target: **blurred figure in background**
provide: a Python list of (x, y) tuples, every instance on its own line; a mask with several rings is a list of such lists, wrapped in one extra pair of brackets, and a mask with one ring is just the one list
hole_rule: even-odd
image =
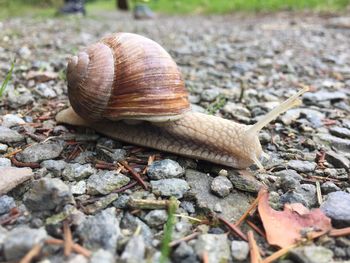
[(152, 19), (156, 16), (155, 15), (152, 10), (151, 10), (147, 4), (148, 1), (149, 3), (149, 0), (135, 0), (135, 4), (133, 12), (135, 20), (136, 19)]
[(86, 13), (84, 5), (84, 0), (65, 0), (64, 3), (64, 5), (59, 11), (60, 14), (80, 14), (85, 15)]

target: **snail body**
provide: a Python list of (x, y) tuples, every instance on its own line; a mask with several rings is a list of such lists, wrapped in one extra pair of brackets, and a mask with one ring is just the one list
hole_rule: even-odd
[(306, 89), (300, 91), (262, 118), (259, 122), (252, 126), (237, 123), (218, 117), (199, 113), (191, 112), (184, 83), (176, 64), (165, 50), (155, 42), (139, 35), (127, 33), (118, 33), (103, 39), (69, 61), (67, 73), (69, 99), (72, 107), (62, 111), (55, 117), (58, 122), (74, 125), (90, 127), (111, 138), (134, 144), (241, 169), (246, 168), (255, 163), (259, 168), (264, 169), (259, 160), (263, 152), (258, 137), (259, 131), (271, 121), (298, 102), (298, 98)]

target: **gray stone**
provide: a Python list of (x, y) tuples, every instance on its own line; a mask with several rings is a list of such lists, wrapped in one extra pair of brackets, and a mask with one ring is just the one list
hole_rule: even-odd
[(194, 246), (194, 249), (197, 255), (197, 256), (201, 257), (203, 254), (203, 252), (207, 252), (208, 256), (209, 262), (225, 262), (229, 260), (230, 258), (230, 248), (228, 242), (227, 235), (225, 234), (203, 234), (198, 237), (198, 238)]
[(118, 198), (118, 194), (116, 193), (112, 193), (99, 198), (98, 200), (91, 204), (85, 206), (84, 212), (87, 214), (95, 214), (101, 211), (107, 207), (112, 203)]
[(331, 181), (327, 181), (325, 182), (321, 185), (321, 189), (323, 194), (328, 194), (332, 192), (340, 191), (341, 189), (336, 185), (332, 182)]
[(131, 238), (128, 242), (121, 256), (121, 262), (126, 263), (139, 263), (144, 261), (144, 257), (146, 248), (142, 235), (136, 235)]
[(2, 117), (2, 126), (10, 128), (14, 126), (20, 125), (25, 123), (25, 122), (22, 118), (17, 115), (13, 114), (7, 114)]
[(183, 201), (180, 203), (180, 207), (184, 209), (189, 213), (190, 213), (190, 214), (195, 212), (195, 208), (193, 203), (188, 201)]
[(336, 153), (333, 151), (327, 151), (325, 155), (325, 159), (336, 168), (342, 168), (349, 169), (350, 167), (350, 160), (343, 155), (341, 154)]
[(183, 196), (189, 189), (190, 188), (188, 184), (185, 180), (174, 178), (170, 179), (163, 179), (156, 181), (150, 181), (152, 188), (152, 192), (157, 195), (164, 196), (168, 197), (173, 196), (177, 198), (182, 198)]
[(320, 208), (326, 215), (332, 219), (332, 223), (337, 226), (341, 227), (345, 227), (350, 225), (350, 194), (340, 191), (336, 191), (338, 192), (333, 192), (328, 194), (326, 201), (322, 204)]
[(110, 252), (106, 250), (102, 249), (99, 249), (93, 253), (90, 259), (90, 263), (115, 263), (115, 259), (113, 254)]
[(74, 160), (74, 164), (75, 163), (82, 164), (80, 165), (86, 164), (90, 162), (89, 159), (93, 158), (95, 156), (95, 152), (89, 151), (85, 151), (81, 152)]
[(296, 171), (292, 170), (285, 170), (281, 171), (274, 174), (279, 177), (280, 181), (281, 187), (284, 191), (287, 191), (291, 189), (294, 189), (300, 186), (300, 182), (302, 178)]
[(246, 241), (242, 241), (234, 240), (231, 243), (231, 254), (234, 261), (243, 261), (247, 259), (249, 252), (249, 246), (247, 242)]
[(136, 231), (136, 229), (140, 227), (141, 229), (140, 233), (143, 237), (144, 240), (147, 245), (151, 245), (154, 237), (154, 235), (151, 230), (149, 226), (143, 222), (143, 221), (127, 212), (128, 213), (125, 213), (123, 218), (122, 219), (121, 224), (121, 228), (126, 229), (128, 229), (130, 231)]
[(130, 196), (126, 195), (123, 195), (119, 196), (117, 200), (114, 203), (113, 201), (113, 206), (114, 206), (119, 209), (122, 209), (127, 208), (129, 200), (130, 200)]
[(250, 196), (245, 192), (234, 190), (225, 198), (221, 198), (211, 193), (210, 186), (213, 178), (206, 174), (194, 170), (188, 169), (185, 175), (187, 181), (191, 188), (187, 195), (192, 198), (196, 201), (197, 206), (202, 212), (207, 213), (214, 211), (216, 205), (219, 204), (222, 210), (222, 217), (229, 218), (233, 221), (238, 220), (241, 214), (247, 210), (254, 198)]
[(86, 248), (93, 250), (103, 249), (108, 251), (114, 255), (116, 254), (117, 241), (120, 234), (119, 222), (118, 221), (115, 214), (115, 208), (109, 208), (93, 216), (88, 217), (82, 224), (78, 226), (77, 233)]
[(316, 134), (318, 135), (313, 137), (316, 141), (320, 141), (320, 142), (329, 146), (329, 147), (333, 147), (340, 151), (344, 151), (345, 152), (350, 153), (350, 140), (348, 139), (344, 139), (333, 136), (329, 134), (326, 134), (322, 133), (320, 134)]
[(315, 103), (322, 101), (343, 100), (347, 99), (347, 95), (343, 92), (338, 91), (334, 91), (330, 92), (321, 90), (321, 91), (310, 93), (312, 92), (307, 93), (303, 96), (303, 100), (308, 101)]
[(10, 159), (6, 158), (0, 158), (0, 167), (11, 167), (11, 163)]
[(166, 223), (168, 216), (166, 210), (151, 210), (144, 218), (144, 220), (149, 226), (154, 227), (161, 227)]
[(261, 188), (262, 186), (263, 188), (263, 184), (254, 177), (251, 173), (244, 171), (237, 172), (239, 171), (233, 169), (229, 169), (228, 172), (228, 177), (229, 179), (232, 183), (235, 189), (241, 190), (241, 191), (245, 192), (258, 193)]
[[(186, 259), (189, 257), (194, 256), (194, 251), (192, 247), (185, 242), (184, 241), (180, 243), (174, 251), (173, 254), (173, 258), (175, 258), (177, 260), (182, 259), (180, 260)], [(186, 261), (182, 261), (180, 262), (184, 262)]]
[(184, 174), (184, 169), (176, 162), (172, 160), (168, 159), (163, 159), (165, 160), (157, 161), (153, 162), (148, 168), (147, 173), (148, 177), (153, 180), (166, 179), (170, 178), (179, 177)]
[(59, 142), (57, 143), (51, 142), (47, 142), (49, 143), (41, 143), (35, 144), (26, 148), (21, 152), (17, 154), (16, 153), (16, 157), (19, 161), (26, 162), (39, 162), (45, 160), (53, 159), (59, 156), (61, 153), (63, 149), (63, 144)]
[(46, 211), (53, 210), (57, 211), (62, 209), (65, 205), (70, 203), (74, 203), (73, 197), (68, 185), (59, 179), (55, 178), (43, 178), (33, 182), (31, 189), (26, 193), (24, 199), (24, 203), (29, 211)]
[(42, 167), (45, 168), (55, 176), (60, 176), (62, 172), (65, 168), (67, 165), (67, 163), (65, 161), (61, 160), (46, 160), (40, 163), (41, 168)]
[(73, 163), (75, 164), (67, 164), (66, 168), (63, 170), (62, 175), (63, 178), (70, 181), (78, 181), (88, 177), (96, 172), (96, 170), (89, 164), (82, 165), (78, 163)]
[(345, 139), (349, 139), (350, 137), (350, 129), (345, 128), (336, 126), (332, 126), (334, 127), (330, 127), (329, 131), (332, 135)]
[(19, 142), (23, 140), (24, 140), (24, 136), (23, 136), (17, 132), (6, 127), (0, 126), (0, 142), (6, 143)]
[(233, 188), (233, 186), (231, 182), (227, 177), (223, 176), (217, 176), (212, 180), (211, 187), (212, 192), (220, 197), (226, 197), (230, 192)]
[(87, 185), (86, 187), (86, 182), (82, 180), (80, 181), (79, 181), (75, 183), (73, 182), (71, 185), (71, 191), (73, 195), (81, 195), (86, 193)]
[[(0, 225), (0, 251), (4, 251), (2, 250), (4, 242), (8, 234), (8, 233), (7, 229), (6, 229)], [(0, 256), (1, 260), (5, 260), (3, 258), (3, 256), (4, 255)]]
[(305, 173), (314, 171), (316, 168), (316, 163), (307, 161), (295, 160), (290, 160), (287, 164), (288, 168), (295, 170), (299, 172), (303, 172)]
[(0, 184), (0, 195), (6, 194), (7, 193), (19, 185), (33, 177), (33, 174), (31, 168), (27, 168), (7, 167), (0, 167), (0, 173), (1, 177)]
[(294, 190), (288, 192), (280, 196), (280, 201), (282, 204), (291, 203), (301, 203), (305, 206), (309, 208), (311, 208), (315, 205), (317, 201), (316, 194), (316, 188), (314, 185), (308, 184), (302, 184), (299, 186)]
[(297, 248), (291, 250), (291, 257), (297, 260), (297, 262), (304, 263), (328, 263), (333, 262), (333, 253), (331, 250), (321, 246), (310, 245), (312, 246), (305, 246)]
[(4, 196), (0, 196), (0, 215), (8, 213), (12, 207), (13, 208), (16, 207), (16, 206), (15, 202), (13, 198), (7, 195), (2, 195)]
[(6, 144), (4, 144), (0, 143), (0, 153), (5, 153), (7, 151), (8, 147)]
[(99, 172), (90, 176), (87, 181), (87, 193), (91, 195), (101, 194), (106, 195), (117, 189), (118, 189), (128, 184), (130, 180), (130, 178), (120, 173), (117, 173), (113, 171), (99, 171)]
[(5, 256), (6, 260), (10, 261), (13, 260), (18, 260), (24, 256), (35, 244), (40, 244), (47, 238), (47, 234), (44, 228), (36, 229), (32, 229), (25, 226), (21, 227), (17, 227), (11, 230), (6, 237), (4, 241), (3, 251)]
[(202, 92), (201, 95), (202, 100), (206, 101), (210, 101), (208, 102), (215, 100), (220, 94), (220, 90), (214, 88), (212, 89), (207, 89)]
[(122, 149), (114, 149), (111, 151), (101, 148), (98, 149), (98, 150), (100, 154), (101, 154), (106, 158), (108, 162), (112, 162), (116, 161), (117, 162), (125, 159), (127, 153), (126, 150)]
[(316, 110), (310, 109), (290, 109), (284, 114), (280, 117), (282, 122), (286, 125), (290, 125), (293, 121), (297, 120), (300, 116), (301, 115), (305, 115), (307, 119), (313, 126), (314, 127), (321, 127), (323, 124), (322, 120), (325, 118), (325, 114), (322, 113)]
[(46, 83), (40, 83), (35, 87), (35, 91), (42, 97), (47, 98), (53, 98), (57, 97), (57, 95), (55, 91)]

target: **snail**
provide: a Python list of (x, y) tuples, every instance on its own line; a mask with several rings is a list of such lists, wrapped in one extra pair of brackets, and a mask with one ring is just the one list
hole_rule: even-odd
[(259, 169), (263, 169), (260, 158), (264, 153), (258, 138), (258, 134), (260, 130), (279, 115), (300, 102), (299, 98), (308, 88), (302, 89), (263, 117), (255, 125), (245, 125), (215, 116), (190, 111), (190, 105), (182, 76), (176, 64), (167, 52), (157, 43), (145, 37), (136, 34), (126, 33), (117, 33), (105, 37), (77, 55), (69, 59), (67, 70), (68, 94), (71, 107), (58, 113), (56, 117), (57, 122), (73, 125), (90, 127), (102, 134), (121, 141), (160, 150), (235, 168), (244, 169), (255, 163)]

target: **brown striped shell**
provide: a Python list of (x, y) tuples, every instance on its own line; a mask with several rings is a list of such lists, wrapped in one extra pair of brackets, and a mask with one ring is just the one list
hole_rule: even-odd
[(103, 119), (117, 120), (122, 119), (133, 119), (155, 121), (165, 121), (179, 118), (184, 112), (189, 110), (188, 95), (179, 69), (168, 53), (157, 43), (145, 37), (136, 34), (126, 33), (117, 33), (104, 38), (97, 43), (90, 46), (84, 51), (69, 59), (67, 71), (68, 93), (70, 102), (75, 112), (86, 120), (95, 121)]

